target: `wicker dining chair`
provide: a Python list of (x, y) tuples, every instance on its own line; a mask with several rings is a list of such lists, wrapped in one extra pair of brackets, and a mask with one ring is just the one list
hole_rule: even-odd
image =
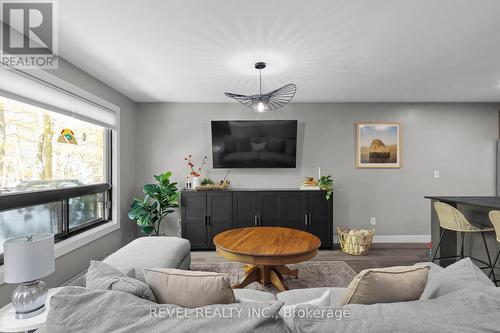
[[(459, 210), (452, 206), (442, 202), (435, 202), (434, 205), (438, 218), (441, 230), (439, 242), (431, 262), (441, 259), (464, 259), (464, 247), (465, 235), (468, 233), (481, 233), (486, 251), (488, 262), (469, 256), (472, 260), (473, 259), (487, 266), (479, 268), (484, 269), (491, 269), (493, 266), (485, 237), (485, 232), (492, 232), (496, 230), (492, 227), (476, 225), (471, 224)], [(443, 236), (446, 230), (460, 233), (461, 237), (461, 247), (460, 254), (443, 257), (436, 257), (438, 251), (440, 247)], [(493, 273), (494, 280), (495, 279), (494, 272)]]
[[(496, 235), (496, 240), (500, 245), (500, 211), (494, 210), (496, 211), (490, 211), (489, 213), (489, 217), (492, 224), (493, 224)], [(500, 248), (493, 262), (493, 264), (491, 270), (489, 274), (489, 277), (493, 277), (493, 281), (494, 281), (496, 285), (500, 280), (496, 280), (496, 278), (494, 274), (494, 270), (500, 256)]]

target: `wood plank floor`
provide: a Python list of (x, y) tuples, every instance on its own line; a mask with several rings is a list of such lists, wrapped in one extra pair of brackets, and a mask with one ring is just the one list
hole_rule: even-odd
[[(344, 253), (338, 249), (332, 250), (320, 250), (315, 258), (311, 259), (313, 261), (343, 261), (358, 273), (363, 269), (374, 268), (407, 265), (413, 265), (414, 263), (428, 261), (429, 259), (426, 248), (424, 243), (406, 243), (404, 244), (375, 244), (368, 255), (364, 256), (352, 256)], [(227, 260), (220, 256), (214, 251), (191, 251), (192, 262), (223, 262)]]

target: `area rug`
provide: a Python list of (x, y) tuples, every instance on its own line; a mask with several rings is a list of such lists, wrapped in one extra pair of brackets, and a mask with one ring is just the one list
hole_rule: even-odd
[[(299, 275), (297, 279), (292, 277), (285, 276), (285, 281), (289, 289), (297, 289), (315, 287), (347, 287), (357, 273), (343, 261), (310, 261), (308, 262), (287, 266), (293, 269), (299, 268)], [(243, 264), (232, 262), (212, 262), (208, 263), (191, 263), (191, 270), (223, 273), (227, 273), (233, 285), (243, 276)], [(273, 285), (263, 286), (256, 282), (245, 287), (248, 288), (266, 291), (275, 294), (279, 292)]]

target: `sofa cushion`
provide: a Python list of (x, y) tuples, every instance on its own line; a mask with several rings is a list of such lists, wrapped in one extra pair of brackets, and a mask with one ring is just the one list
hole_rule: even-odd
[(278, 164), (282, 164), (284, 163), (289, 164), (293, 164), (295, 161), (295, 157), (281, 153), (278, 153), (265, 151), (261, 153), (260, 152), (259, 159), (263, 161), (276, 163)]
[(243, 163), (251, 160), (255, 160), (259, 159), (260, 153), (258, 152), (250, 151), (248, 152), (238, 152), (230, 154), (224, 156), (223, 161), (226, 163), (235, 163), (235, 164), (239, 163)]
[[(134, 240), (106, 258), (102, 261), (116, 267), (134, 267), (137, 280), (145, 281), (143, 273), (143, 268), (189, 268), (180, 266), (190, 255), (190, 242), (185, 239), (177, 237), (163, 237), (141, 237)], [(190, 260), (187, 260), (188, 265)]]
[(298, 305), (303, 305), (303, 304), (319, 306), (330, 306), (330, 291), (326, 290), (320, 297), (301, 303), (289, 305), (283, 305), (279, 312), (279, 314), (284, 321), (287, 326), (293, 331), (293, 322), (295, 314), (296, 309)]
[(235, 297), (227, 274), (216, 273), (212, 272), (191, 271), (172, 269), (145, 269), (144, 272), (147, 283), (152, 290), (160, 304), (173, 304), (184, 307), (192, 308), (214, 304), (226, 304), (235, 303)]
[(235, 140), (236, 148), (237, 152), (245, 152), (252, 151), (252, 147), (250, 142), (250, 138), (248, 137), (235, 137), (234, 140)]
[(276, 301), (276, 297), (272, 293), (251, 289), (247, 289), (237, 288), (233, 290), (236, 303), (255, 302), (272, 302)]
[(411, 301), (419, 299), (427, 283), (429, 267), (425, 266), (395, 266), (394, 267), (367, 269), (362, 271), (352, 280), (344, 297), (341, 304), (369, 304)]
[(382, 303), (370, 305), (352, 304), (339, 307), (318, 307), (311, 305), (299, 305), (296, 309), (297, 314), (294, 318), (294, 332), (304, 333), (315, 332), (374, 332), (378, 333), (397, 332), (413, 333), (436, 332), (497, 332), (500, 325), (500, 288), (480, 286), (470, 287), (434, 299), (395, 303)]
[(91, 261), (90, 265), (87, 272), (85, 284), (87, 289), (100, 290), (111, 290), (125, 292), (151, 301), (156, 302), (156, 299), (150, 288), (143, 282), (127, 276), (127, 275), (112, 266), (102, 262), (96, 261)]
[(268, 150), (272, 152), (279, 153), (283, 153), (285, 143), (285, 139), (273, 137), (270, 137), (268, 142), (267, 149)]
[(286, 333), (288, 331), (278, 313), (283, 303), (277, 301), (271, 304), (255, 303), (247, 303), (224, 305), (216, 305), (193, 309), (187, 309), (170, 305), (157, 304), (128, 294), (111, 291), (91, 291), (87, 289), (78, 287), (65, 287), (51, 298), (51, 308), (47, 316), (46, 331), (52, 333), (103, 333), (116, 332), (125, 333), (148, 332), (197, 332), (212, 333), (229, 332), (233, 333), (268, 332)]
[(432, 280), (436, 275), (444, 269), (444, 268), (438, 265), (431, 262), (420, 262), (413, 265), (418, 266), (428, 266), (429, 268), (428, 277), (428, 281)]
[(285, 154), (295, 156), (296, 154), (296, 140), (292, 139), (286, 139), (285, 148)]
[(421, 299), (430, 299), (438, 297), (460, 289), (467, 288), (475, 285), (488, 287), (495, 286), (493, 282), (472, 262), (470, 258), (465, 258), (445, 268), (435, 275), (427, 284), (420, 298)]
[(233, 153), (237, 151), (234, 137), (231, 135), (226, 135), (224, 139), (224, 143), (225, 151), (228, 153)]
[(340, 288), (334, 287), (330, 288), (326, 287), (322, 287), (320, 288), (315, 288), (297, 289), (281, 292), (276, 295), (276, 300), (284, 302), (285, 305), (290, 305), (302, 303), (305, 303), (311, 300), (316, 299), (322, 296), (326, 291), (330, 291), (330, 305), (339, 305), (342, 298), (345, 294), (348, 288)]

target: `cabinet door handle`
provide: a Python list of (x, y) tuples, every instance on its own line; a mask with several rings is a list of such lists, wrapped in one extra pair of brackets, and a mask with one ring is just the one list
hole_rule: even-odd
[(208, 227), (208, 217), (206, 214), (204, 217), (204, 223), (205, 227)]
[(210, 227), (211, 224), (211, 217), (209, 214), (207, 217), (207, 222)]
[(260, 215), (257, 215), (258, 226), (261, 226), (261, 219)]
[(254, 226), (258, 226), (258, 219), (257, 215), (254, 215)]
[(308, 226), (308, 214), (305, 214), (304, 218), (305, 226)]
[(308, 216), (308, 225), (311, 226), (311, 222), (312, 218), (310, 213)]

